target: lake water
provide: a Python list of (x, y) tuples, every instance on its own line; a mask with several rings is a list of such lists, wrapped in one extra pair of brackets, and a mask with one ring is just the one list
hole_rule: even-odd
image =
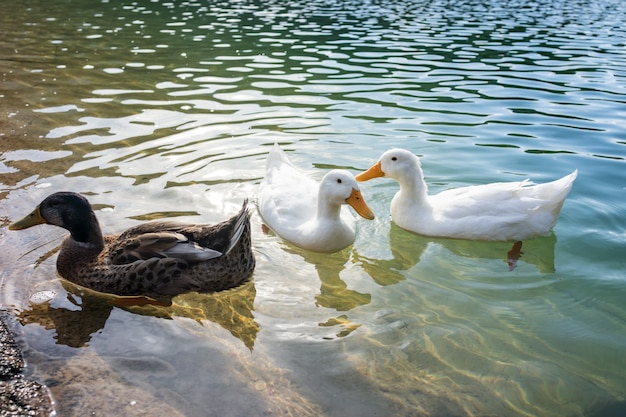
[[(626, 29), (626, 3), (620, 0), (402, 1), (74, 1), (2, 1), (0, 63), (1, 303), (16, 318), (11, 326), (24, 349), (28, 374), (50, 387), (60, 416), (499, 416), (626, 416)], [(48, 225), (11, 233), (6, 227), (53, 192), (67, 189), (85, 194), (93, 204), (105, 233), (115, 233), (146, 220), (165, 218), (214, 223), (235, 213), (245, 198), (254, 199), (272, 143), (279, 142), (295, 163), (317, 178), (336, 166), (357, 173), (367, 168), (389, 147), (404, 147), (421, 156), (431, 193), (458, 186), (531, 178), (537, 182), (551, 181), (578, 169), (579, 175), (552, 236), (525, 241), (517, 267), (510, 271), (505, 258), (511, 243), (480, 243), (410, 235), (389, 222), (389, 203), (398, 186), (386, 178), (362, 184), (362, 191), (378, 218), (370, 222), (360, 219), (355, 244), (339, 253), (323, 255), (300, 250), (263, 231), (258, 212), (253, 215), (253, 242), (258, 266), (250, 284), (216, 295), (191, 294), (175, 298), (173, 307), (122, 308), (60, 280), (55, 271), (56, 249), (65, 231)]]

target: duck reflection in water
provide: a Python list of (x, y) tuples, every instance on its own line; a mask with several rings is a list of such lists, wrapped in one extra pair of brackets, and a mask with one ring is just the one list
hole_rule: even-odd
[(306, 262), (314, 265), (320, 279), (320, 291), (316, 298), (316, 305), (333, 309), (337, 311), (349, 311), (359, 306), (368, 305), (371, 301), (371, 295), (360, 292), (349, 288), (345, 281), (341, 277), (341, 272), (346, 269), (346, 264), (349, 260), (351, 251), (344, 251), (329, 255), (323, 255), (316, 253), (310, 253), (303, 255)]
[[(554, 236), (553, 229), (558, 220), (562, 206), (578, 174), (577, 170), (557, 180), (548, 183), (534, 184), (528, 180), (511, 182), (498, 182), (448, 189), (435, 194), (429, 194), (419, 157), (404, 149), (392, 149), (383, 153), (377, 162), (368, 169), (356, 176), (357, 181), (366, 181), (380, 177), (387, 177), (397, 181), (400, 187), (392, 199), (390, 205), (391, 218), (397, 226), (421, 236), (428, 236), (442, 242), (454, 252), (469, 245), (472, 253), (475, 247), (484, 250), (497, 245), (480, 244), (484, 241), (497, 242), (515, 242), (507, 252), (507, 262), (511, 270), (515, 268), (521, 255), (522, 241), (547, 236)], [(468, 242), (446, 241), (442, 239), (468, 240)]]
[(549, 236), (530, 239), (524, 241), (523, 252), (521, 240), (515, 243), (507, 242), (474, 241), (458, 239), (431, 238), (410, 233), (391, 222), (389, 233), (390, 259), (378, 259), (362, 255), (356, 254), (354, 260), (362, 264), (365, 271), (380, 285), (390, 285), (406, 279), (404, 272), (408, 270), (419, 263), (421, 258), (429, 245), (439, 245), (458, 257), (478, 259), (501, 260), (510, 272), (521, 262), (534, 266), (540, 273), (553, 273), (555, 269), (555, 258), (554, 254), (557, 237), (553, 232)]
[[(58, 343), (76, 347), (84, 346), (95, 332), (103, 328), (112, 310), (116, 306), (135, 313), (166, 318), (177, 316), (188, 317), (200, 321), (206, 319), (220, 323), (252, 350), (258, 328), (251, 315), (255, 287), (249, 282), (255, 266), (255, 259), (251, 248), (250, 217), (246, 200), (237, 214), (217, 224), (191, 224), (172, 221), (157, 221), (140, 224), (119, 235), (103, 236), (97, 219), (92, 207), (84, 196), (71, 192), (59, 192), (48, 196), (27, 216), (9, 226), (10, 230), (21, 230), (40, 224), (52, 224), (71, 231), (60, 246), (48, 252), (37, 261), (37, 266), (59, 251), (56, 263), (63, 287), (68, 291), (69, 308), (55, 307), (52, 299), (39, 303), (31, 303), (31, 308), (18, 314), (23, 324), (37, 322), (48, 328), (56, 328)], [(241, 296), (246, 290), (236, 291), (241, 300), (229, 297), (229, 290), (242, 284), (249, 292), (247, 297)], [(225, 295), (203, 296), (197, 293), (215, 293), (223, 290)], [(172, 297), (185, 301), (172, 305)], [(237, 320), (232, 319), (234, 314), (245, 316)]]
[[(348, 311), (359, 306), (369, 304), (371, 300), (371, 295), (362, 293), (355, 290), (349, 289), (347, 284), (341, 279), (341, 272), (345, 269), (348, 262), (354, 249), (347, 248), (337, 252), (331, 253), (321, 253), (304, 250), (297, 247), (287, 242), (282, 242), (283, 248), (286, 252), (298, 255), (302, 257), (304, 261), (314, 266), (321, 282), (319, 294), (316, 297), (316, 305), (340, 311)], [(269, 230), (264, 228), (264, 233), (272, 233)]]
[[(355, 250), (353, 246), (331, 253), (323, 253), (304, 250), (288, 242), (280, 240), (280, 250), (300, 257), (307, 263), (314, 267), (320, 282), (319, 292), (315, 296), (315, 306), (326, 308), (341, 312), (347, 312), (355, 308), (369, 304), (371, 300), (371, 294), (365, 293), (349, 288), (347, 283), (342, 278), (342, 274), (346, 269), (346, 265), (351, 265)], [(340, 330), (336, 333), (337, 337), (347, 336), (361, 325), (352, 322), (346, 314), (342, 314), (336, 317), (332, 317), (318, 325), (324, 327), (340, 326)], [(263, 232), (267, 234), (274, 234), (270, 229), (263, 227)]]
[(257, 334), (260, 328), (252, 313), (256, 292), (253, 282), (248, 282), (239, 287), (209, 295), (205, 294), (193, 293), (178, 296), (170, 306), (155, 304), (154, 300), (135, 298), (135, 304), (129, 303), (130, 300), (106, 294), (98, 293), (76, 285), (66, 280), (60, 280), (67, 293), (67, 303), (63, 300), (61, 294), (46, 290), (43, 300), (38, 300), (37, 294), (32, 297), (28, 308), (17, 313), (17, 319), (23, 325), (38, 323), (46, 329), (55, 329), (57, 344), (78, 348), (88, 345), (93, 336), (104, 328), (109, 317), (114, 308), (121, 308), (131, 313), (168, 319), (179, 317), (191, 318), (201, 324), (207, 320), (218, 324), (244, 343), (249, 350), (253, 349)]

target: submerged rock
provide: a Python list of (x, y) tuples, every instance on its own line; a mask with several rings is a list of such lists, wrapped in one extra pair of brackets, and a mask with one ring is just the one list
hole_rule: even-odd
[(21, 373), (24, 366), (24, 364), (19, 347), (16, 344), (12, 336), (4, 323), (3, 318), (0, 314), (0, 380), (3, 381)]

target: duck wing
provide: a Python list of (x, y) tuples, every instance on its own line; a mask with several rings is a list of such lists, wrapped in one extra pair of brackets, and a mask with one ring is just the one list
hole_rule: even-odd
[(249, 213), (246, 200), (238, 214), (229, 219), (213, 225), (199, 224), (190, 224), (171, 221), (153, 222), (140, 225), (129, 229), (111, 244), (110, 253), (111, 263), (119, 265), (152, 258), (172, 258), (192, 264), (214, 259), (229, 253), (237, 244), (245, 233), (249, 233)]
[(498, 217), (504, 222), (512, 222), (519, 221), (532, 213), (542, 211), (557, 217), (566, 197), (571, 189), (577, 174), (577, 169), (570, 174), (560, 179), (547, 183), (535, 184), (528, 180), (517, 182), (504, 182), (458, 188), (444, 191), (431, 197), (431, 201), (438, 209), (440, 214), (449, 218), (458, 218), (470, 216), (491, 216)]
[(259, 210), (265, 222), (273, 229), (279, 232), (285, 229), (291, 229), (298, 226), (315, 217), (316, 213), (319, 184), (314, 180), (301, 172), (292, 165), (282, 150), (278, 149), (282, 156), (280, 160), (273, 151), (268, 159), (268, 169), (264, 178), (259, 187), (258, 198)]
[(518, 182), (504, 182), (458, 188), (444, 191), (431, 197), (431, 201), (437, 215), (452, 219), (457, 219), (467, 217), (497, 217), (506, 222), (515, 222), (525, 217), (527, 212), (545, 203), (544, 199), (526, 192), (532, 184), (529, 180)]
[(223, 253), (223, 257), (227, 255), (243, 240), (249, 241), (251, 232), (250, 223), (250, 213), (248, 209), (248, 200), (246, 199), (243, 203), (239, 213), (228, 219), (214, 225), (200, 224), (185, 224), (175, 230), (183, 234), (193, 241), (206, 248), (210, 248)]
[(111, 262), (118, 265), (133, 262), (139, 260), (146, 260), (152, 258), (176, 258), (191, 263), (195, 263), (215, 258), (221, 256), (222, 252), (201, 246), (197, 243), (189, 240), (184, 234), (166, 231), (158, 232), (144, 233), (118, 242), (111, 251)]
[[(108, 267), (98, 271), (83, 274), (80, 284), (104, 292), (125, 296), (143, 295), (165, 302), (172, 296), (192, 291), (207, 292), (218, 291), (236, 286), (248, 279), (254, 268), (254, 257), (250, 249), (250, 216), (246, 200), (238, 214), (222, 222), (213, 225), (201, 224), (188, 224), (170, 221), (146, 223), (129, 229), (118, 237), (109, 236), (104, 238), (109, 250), (102, 253), (99, 263)], [(105, 271), (109, 278), (102, 278)]]

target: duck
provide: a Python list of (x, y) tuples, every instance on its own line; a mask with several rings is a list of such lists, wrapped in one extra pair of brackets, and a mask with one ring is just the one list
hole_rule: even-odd
[(519, 182), (501, 182), (470, 186), (446, 190), (434, 195), (429, 195), (419, 158), (407, 149), (392, 149), (383, 153), (377, 162), (365, 171), (355, 176), (360, 182), (379, 177), (388, 177), (398, 182), (400, 188), (391, 201), (390, 208), (392, 221), (402, 228), (416, 234), (433, 237), (491, 241), (517, 241), (550, 234), (558, 219), (565, 200), (578, 174), (577, 170), (555, 181), (535, 185), (527, 179)]
[(374, 219), (374, 214), (367, 204), (352, 173), (343, 169), (332, 169), (318, 182), (296, 167), (278, 144), (274, 144), (268, 155), (265, 175), (258, 188), (258, 208), (265, 225), (281, 238), (302, 249), (318, 252), (334, 252), (342, 250), (354, 242), (356, 234), (356, 219), (346, 206), (351, 206), (359, 215), (368, 220)]
[(255, 260), (251, 247), (250, 216), (246, 199), (240, 211), (233, 217), (213, 225), (186, 223), (174, 221), (156, 221), (137, 225), (118, 235), (103, 235), (98, 220), (88, 200), (81, 194), (63, 191), (54, 193), (45, 198), (32, 212), (22, 219), (10, 224), (9, 230), (21, 230), (40, 224), (48, 224), (66, 229), (70, 233), (62, 242), (56, 264), (59, 275), (70, 282), (95, 291), (123, 297), (146, 297), (157, 301), (163, 305), (171, 305), (172, 297), (189, 292), (211, 293), (236, 287), (249, 279), (255, 267)]

